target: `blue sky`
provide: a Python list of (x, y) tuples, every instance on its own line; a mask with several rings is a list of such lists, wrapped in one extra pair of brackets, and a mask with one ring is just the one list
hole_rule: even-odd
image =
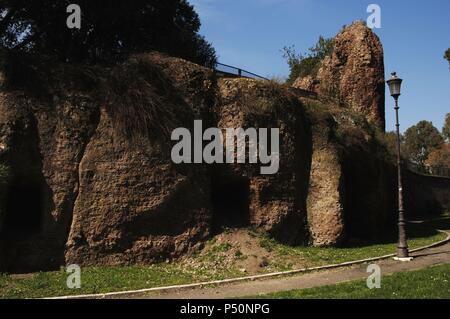
[[(403, 95), (400, 99), (402, 131), (421, 120), (428, 120), (441, 130), (446, 112), (450, 114), (450, 72), (448, 64), (443, 58), (444, 52), (450, 45), (450, 0), (411, 1), (403, 0), (373, 0), (369, 1), (357, 0), (202, 0), (189, 0), (199, 14), (202, 22), (201, 32), (214, 46), (218, 53), (220, 62), (237, 66), (263, 76), (287, 76), (289, 71), (280, 51), (284, 46), (295, 45), (298, 52), (304, 52), (315, 43), (320, 35), (332, 38), (342, 27), (358, 19), (366, 20), (369, 15), (366, 11), (369, 4), (375, 3), (381, 7), (381, 29), (374, 29), (384, 45), (386, 77), (394, 70), (404, 79)], [(394, 130), (394, 116), (391, 97), (387, 95), (386, 112), (387, 130)]]

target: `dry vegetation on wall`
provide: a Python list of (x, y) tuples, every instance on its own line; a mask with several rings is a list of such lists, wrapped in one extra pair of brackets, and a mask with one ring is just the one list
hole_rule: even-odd
[(277, 83), (276, 81), (265, 81), (242, 78), (240, 79), (229, 79), (221, 80), (221, 86), (234, 86), (236, 101), (239, 105), (241, 110), (245, 113), (258, 115), (269, 114), (280, 115), (280, 112), (285, 112), (284, 108), (288, 105), (292, 104), (296, 97), (286, 84)]
[(135, 140), (161, 140), (161, 145), (170, 145), (170, 134), (176, 127), (187, 127), (191, 125), (194, 117), (189, 112), (182, 97), (178, 95), (170, 79), (156, 66), (142, 56), (134, 56), (132, 59), (112, 69), (108, 77), (102, 86), (101, 94), (107, 112), (118, 127), (118, 131), (129, 139)]
[(160, 67), (155, 63), (155, 59), (159, 59), (158, 54), (133, 55), (130, 59), (115, 66), (97, 66), (78, 64), (60, 64), (49, 58), (15, 53), (5, 50), (0, 51), (0, 63), (3, 76), (2, 88), (6, 90), (22, 90), (31, 96), (50, 101), (61, 98), (73, 91), (89, 95), (97, 101), (111, 117), (117, 128), (117, 132), (139, 144), (146, 139), (160, 140), (166, 144), (170, 142), (170, 133), (174, 128), (183, 126), (188, 128), (192, 123), (193, 117), (187, 110), (186, 103), (183, 96), (178, 93), (171, 78), (162, 72)]

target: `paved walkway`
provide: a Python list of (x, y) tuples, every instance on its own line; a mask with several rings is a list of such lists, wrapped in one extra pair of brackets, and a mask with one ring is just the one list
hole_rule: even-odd
[[(302, 289), (362, 279), (366, 279), (370, 275), (366, 272), (368, 264), (361, 264), (354, 266), (315, 272), (283, 278), (277, 278), (259, 281), (254, 281), (223, 285), (219, 287), (212, 287), (188, 289), (184, 289), (177, 291), (172, 291), (122, 296), (120, 298), (174, 299), (221, 299), (252, 296), (296, 289)], [(418, 252), (411, 254), (416, 258), (411, 262), (397, 262), (392, 259), (388, 259), (376, 262), (382, 269), (382, 275), (386, 275), (394, 273), (420, 269), (441, 264), (450, 264), (450, 243), (437, 247)]]

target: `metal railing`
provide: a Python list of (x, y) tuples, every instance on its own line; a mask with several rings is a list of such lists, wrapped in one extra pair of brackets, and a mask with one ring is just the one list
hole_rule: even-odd
[(216, 73), (220, 76), (227, 77), (240, 77), (256, 79), (263, 80), (270, 80), (266, 78), (251, 72), (247, 71), (243, 69), (228, 65), (227, 64), (217, 63), (214, 69)]
[[(240, 77), (259, 80), (270, 81), (270, 80), (264, 77), (260, 76), (256, 74), (242, 69), (221, 63), (217, 63), (214, 70), (218, 76), (230, 78), (240, 78)], [(315, 92), (305, 90), (297, 88), (291, 87), (291, 90), (295, 91), (298, 95), (304, 97), (312, 99), (317, 99), (317, 93)]]

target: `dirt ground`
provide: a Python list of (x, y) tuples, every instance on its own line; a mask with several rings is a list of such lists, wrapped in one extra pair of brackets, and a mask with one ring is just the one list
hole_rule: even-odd
[(275, 250), (271, 249), (270, 245), (264, 245), (264, 239), (258, 234), (248, 229), (229, 229), (216, 236), (209, 242), (205, 246), (199, 253), (185, 258), (180, 261), (190, 267), (195, 268), (214, 267), (217, 271), (224, 270), (235, 270), (245, 275), (251, 275), (276, 271), (313, 266), (310, 261), (298, 255), (282, 254)]

